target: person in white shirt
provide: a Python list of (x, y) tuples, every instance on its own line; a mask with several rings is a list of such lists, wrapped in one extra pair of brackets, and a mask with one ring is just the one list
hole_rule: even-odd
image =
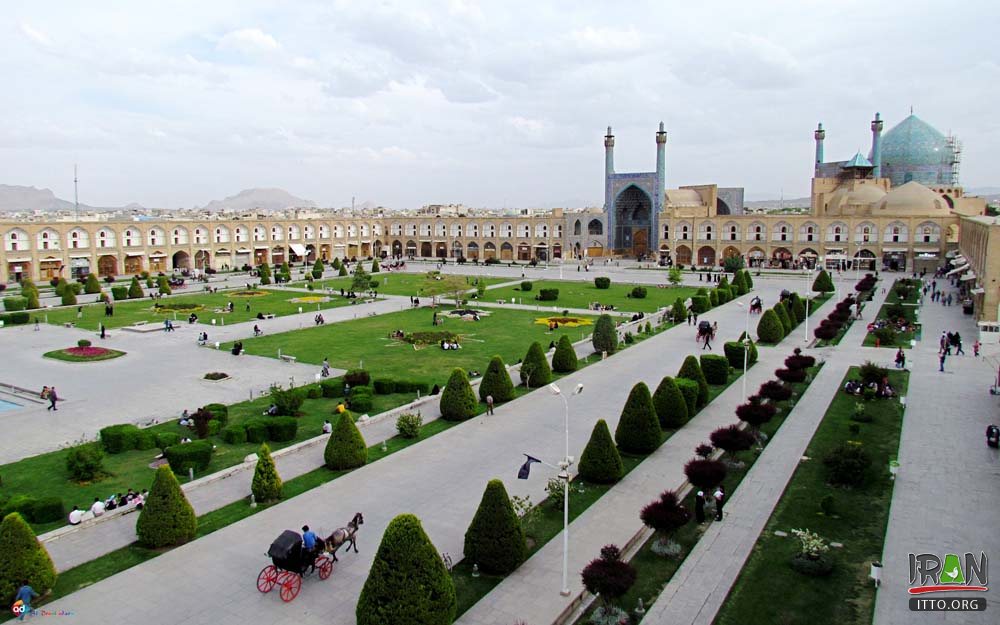
[(328, 434), (332, 433), (332, 426), (329, 420), (325, 420), (324, 424), (323, 425), (322, 430), (324, 434)]
[(69, 514), (68, 521), (70, 525), (76, 525), (80, 524), (83, 518), (83, 511), (79, 510), (78, 506), (74, 505), (72, 510)]
[(105, 511), (105, 505), (99, 498), (95, 498), (94, 502), (91, 507), (90, 510), (96, 518), (97, 517), (102, 516)]

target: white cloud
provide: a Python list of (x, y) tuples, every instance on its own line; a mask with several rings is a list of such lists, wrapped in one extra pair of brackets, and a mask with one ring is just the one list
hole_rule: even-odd
[(268, 53), (279, 50), (281, 46), (273, 36), (257, 28), (246, 28), (228, 32), (218, 40), (217, 49), (224, 50), (237, 51), (246, 54)]

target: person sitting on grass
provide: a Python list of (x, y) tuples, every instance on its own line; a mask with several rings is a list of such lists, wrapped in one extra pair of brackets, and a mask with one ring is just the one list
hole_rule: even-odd
[(68, 521), (70, 525), (79, 525), (82, 521), (84, 512), (80, 510), (78, 506), (74, 505), (72, 510), (68, 516)]
[(323, 425), (322, 428), (322, 432), (325, 434), (331, 434), (332, 432), (332, 425), (330, 421), (329, 420), (325, 420)]
[(276, 416), (278, 413), (278, 409), (276, 405), (272, 403), (267, 410), (263, 412), (263, 416)]
[(188, 320), (189, 324), (193, 324), (197, 322), (198, 318), (196, 314), (192, 312), (189, 317)]

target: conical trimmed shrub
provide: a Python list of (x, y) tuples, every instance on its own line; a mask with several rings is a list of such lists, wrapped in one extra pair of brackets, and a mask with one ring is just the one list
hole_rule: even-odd
[(615, 441), (621, 450), (629, 453), (642, 454), (648, 454), (655, 450), (660, 445), (662, 438), (662, 432), (648, 388), (644, 383), (640, 382), (633, 387), (622, 411), (615, 433)]
[(782, 326), (785, 336), (791, 333), (794, 326), (784, 304), (779, 302), (773, 308)]
[(563, 334), (558, 342), (552, 360), (552, 368), (555, 372), (564, 373), (575, 372), (578, 367), (578, 359), (573, 346), (568, 336)]
[(541, 346), (538, 342), (533, 342), (524, 358), (520, 367), (519, 373), (521, 381), (529, 388), (537, 388), (549, 384), (552, 378), (552, 374), (550, 366)]
[(39, 293), (34, 283), (30, 279), (26, 278), (21, 281), (22, 295), (27, 300), (25, 308), (28, 309), (36, 309), (40, 307), (39, 300)]
[(455, 368), (452, 373), (441, 395), (440, 402), (441, 417), (446, 420), (453, 421), (464, 421), (476, 415), (478, 407), (478, 402), (469, 382), (466, 372), (460, 368)]
[(744, 269), (743, 272), (744, 281), (747, 287), (748, 291), (753, 289), (754, 285), (753, 280), (750, 273), (748, 269)]
[(356, 625), (451, 625), (455, 617), (457, 602), (454, 584), (435, 546), (424, 531), (418, 518), (410, 513), (394, 517), (385, 531), (357, 603), (356, 612)]
[(194, 538), (197, 527), (197, 518), (191, 505), (186, 498), (173, 472), (167, 464), (158, 468), (151, 488), (136, 523), (136, 532), (139, 541), (144, 547), (157, 548), (175, 545), (186, 542)]
[(713, 289), (709, 294), (709, 301), (712, 308), (717, 307), (720, 303), (718, 289)]
[(342, 264), (339, 258), (340, 257), (334, 257), (332, 261), (331, 266), (333, 269), (338, 270), (341, 268)]
[(321, 279), (324, 269), (324, 265), (322, 260), (317, 258), (312, 268), (311, 273), (314, 279)]
[(54, 586), (57, 576), (55, 567), (46, 549), (39, 541), (28, 523), (15, 511), (6, 516), (0, 524), (0, 597), (6, 606), (10, 606), (18, 589), (26, 579), (38, 594), (44, 594)]
[(84, 288), (84, 292), (87, 294), (96, 294), (101, 292), (101, 286), (97, 278), (97, 275), (93, 273), (89, 273), (87, 276)]
[(819, 272), (812, 285), (812, 291), (824, 293), (835, 292), (835, 286), (831, 277), (827, 271), (824, 269)]
[(743, 295), (747, 293), (748, 289), (744, 276), (743, 271), (738, 271), (735, 275), (732, 285), (738, 295)]
[(373, 273), (380, 272), (380, 265), (378, 259), (374, 259), (372, 262), (370, 273)]
[(698, 358), (693, 355), (688, 355), (683, 362), (681, 367), (678, 372), (677, 377), (684, 378), (697, 382), (699, 386), (698, 403), (699, 409), (708, 403), (709, 395), (709, 386), (700, 365)]
[(678, 296), (673, 305), (671, 315), (675, 323), (681, 323), (686, 320), (688, 313), (687, 309), (682, 299)]
[(687, 405), (683, 395), (672, 377), (666, 375), (661, 381), (653, 395), (652, 400), (662, 429), (675, 429), (684, 425), (690, 418)]
[(499, 355), (495, 355), (491, 359), (478, 389), (480, 400), (485, 402), (487, 396), (492, 396), (495, 404), (499, 404), (514, 399), (514, 387), (508, 371)]
[(338, 270), (338, 276), (342, 277), (350, 275), (347, 269), (344, 265), (341, 265)]
[(133, 276), (128, 289), (128, 299), (135, 299), (142, 298), (144, 294), (137, 277)]
[(618, 349), (618, 336), (614, 321), (610, 315), (604, 314), (600, 316), (595, 324), (592, 340), (595, 352), (599, 354), (606, 351), (609, 355), (613, 353)]
[(327, 467), (333, 470), (347, 470), (362, 466), (367, 462), (367, 447), (363, 437), (350, 415), (344, 412), (339, 417), (327, 442), (324, 452), (324, 460)]
[(524, 532), (519, 518), (514, 510), (502, 481), (497, 478), (488, 482), (477, 511), (465, 534), (464, 549), (464, 557), (478, 565), (481, 570), (488, 573), (505, 575), (516, 569), (525, 560), (527, 551)]
[(253, 477), (251, 490), (256, 502), (267, 502), (277, 500), (282, 497), (282, 481), (279, 475), (267, 444), (262, 443), (257, 453), (258, 459)]
[(63, 292), (61, 296), (61, 304), (65, 306), (70, 305), (77, 305), (77, 300), (76, 295), (72, 288), (66, 288)]
[(805, 320), (807, 315), (806, 311), (805, 304), (802, 298), (796, 298), (793, 303), (792, 311), (799, 323)]
[(579, 464), (579, 476), (590, 482), (602, 484), (610, 484), (618, 481), (624, 475), (624, 467), (619, 453), (611, 436), (609, 429), (605, 420), (599, 419), (595, 425), (589, 440), (581, 456)]
[(163, 294), (168, 295), (172, 294), (172, 289), (166, 276), (157, 276), (157, 284), (159, 293)]
[(778, 316), (772, 309), (768, 309), (762, 314), (757, 327), (758, 340), (763, 343), (775, 344), (781, 341), (784, 337), (784, 328)]

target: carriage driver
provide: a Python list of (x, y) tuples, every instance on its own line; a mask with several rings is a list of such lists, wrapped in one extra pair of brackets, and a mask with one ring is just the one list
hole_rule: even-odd
[(317, 543), (317, 535), (310, 529), (308, 525), (304, 525), (302, 528), (302, 537), (303, 547), (306, 553), (307, 561), (311, 562), (315, 560), (315, 551)]

